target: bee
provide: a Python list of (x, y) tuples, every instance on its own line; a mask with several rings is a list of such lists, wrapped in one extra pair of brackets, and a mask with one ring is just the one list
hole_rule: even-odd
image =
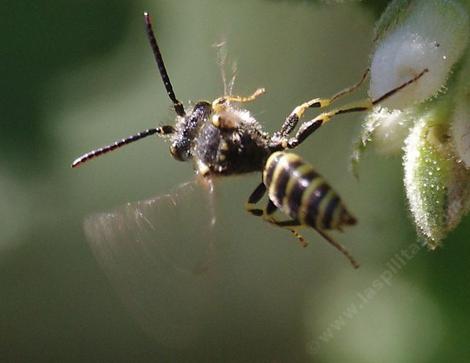
[[(165, 66), (153, 29), (149, 13), (144, 13), (146, 32), (166, 91), (173, 105), (176, 116), (175, 125), (167, 125), (148, 129), (82, 155), (72, 163), (73, 169), (94, 158), (151, 135), (157, 135), (168, 139), (170, 143), (170, 153), (177, 161), (192, 161), (197, 174), (210, 184), (212, 179), (216, 177), (258, 172), (263, 172), (263, 180), (250, 197), (247, 204), (248, 211), (278, 226), (288, 228), (305, 246), (305, 241), (295, 228), (306, 225), (312, 227), (330, 243), (348, 257), (352, 264), (357, 267), (357, 263), (342, 246), (324, 232), (329, 229), (340, 229), (345, 225), (355, 224), (355, 219), (348, 213), (337, 195), (310, 166), (294, 154), (284, 152), (299, 146), (314, 132), (321, 126), (327, 123), (336, 115), (369, 110), (375, 105), (416, 81), (427, 72), (427, 68), (419, 74), (375, 100), (369, 99), (321, 113), (316, 117), (297, 126), (307, 110), (313, 108), (323, 108), (329, 106), (338, 99), (356, 90), (367, 79), (368, 69), (356, 84), (339, 92), (330, 98), (315, 98), (307, 101), (296, 107), (287, 117), (279, 129), (271, 135), (264, 131), (258, 121), (245, 109), (240, 106), (253, 101), (266, 92), (262, 87), (247, 96), (224, 95), (212, 101), (200, 101), (188, 112), (177, 98)], [(272, 214), (277, 208), (291, 217), (291, 221), (283, 223), (273, 219)], [(253, 206), (264, 194), (267, 187), (269, 200), (266, 209), (259, 209)], [(304, 187), (304, 193), (298, 191)]]

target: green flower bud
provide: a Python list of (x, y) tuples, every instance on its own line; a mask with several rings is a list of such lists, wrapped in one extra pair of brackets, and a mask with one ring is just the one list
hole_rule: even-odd
[(435, 248), (448, 232), (455, 228), (469, 208), (470, 204), (470, 173), (456, 157), (452, 140), (449, 136), (449, 105), (443, 101), (434, 105), (432, 109), (426, 113), (419, 119), (406, 140), (404, 151), (405, 188), (411, 212), (418, 229), (424, 237), (428, 247)]

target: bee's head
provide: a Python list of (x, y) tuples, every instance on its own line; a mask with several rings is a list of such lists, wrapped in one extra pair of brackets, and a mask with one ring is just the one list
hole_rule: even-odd
[(190, 114), (188, 114), (183, 118), (179, 118), (176, 135), (175, 135), (170, 146), (170, 153), (176, 160), (183, 161), (189, 160), (192, 156), (192, 150), (193, 142), (197, 136), (198, 130), (208, 118), (212, 111), (211, 104), (205, 101), (201, 101), (196, 104)]

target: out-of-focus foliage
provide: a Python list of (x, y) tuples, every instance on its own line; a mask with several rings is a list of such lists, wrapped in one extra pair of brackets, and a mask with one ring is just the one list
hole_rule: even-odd
[(298, 1), (307, 1), (318, 4), (323, 5), (339, 5), (347, 3), (355, 3), (373, 11), (376, 16), (380, 15), (386, 7), (390, 0), (272, 0), (270, 1), (287, 2), (292, 3)]
[[(39, 171), (38, 161), (53, 156), (56, 139), (49, 134), (48, 127), (52, 126), (45, 112), (45, 107), (53, 107), (60, 101), (48, 92), (48, 83), (60, 75), (87, 61), (113, 50), (117, 43), (109, 41), (110, 37), (120, 41), (129, 27), (129, 20), (127, 16), (134, 8), (129, 1), (114, 1), (112, 6), (103, 1), (71, 1), (59, 0), (50, 5), (31, 2), (5, 0), (0, 3), (0, 39), (2, 45), (0, 75), (3, 90), (0, 102), (2, 113), (0, 150), (3, 164), (26, 177), (31, 175), (30, 170)], [(14, 152), (15, 158), (8, 157)], [(44, 165), (40, 168), (45, 171)]]

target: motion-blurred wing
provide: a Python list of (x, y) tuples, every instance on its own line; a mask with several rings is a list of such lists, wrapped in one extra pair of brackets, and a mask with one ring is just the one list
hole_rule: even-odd
[(212, 246), (213, 213), (210, 192), (194, 181), (181, 185), (170, 194), (160, 196), (144, 201), (128, 204), (111, 212), (92, 215), (86, 219), (84, 225), (86, 234), (95, 255), (126, 305), (145, 329), (164, 344), (183, 346), (196, 338), (208, 322), (207, 314), (211, 300), (211, 280), (213, 276), (210, 266)]

